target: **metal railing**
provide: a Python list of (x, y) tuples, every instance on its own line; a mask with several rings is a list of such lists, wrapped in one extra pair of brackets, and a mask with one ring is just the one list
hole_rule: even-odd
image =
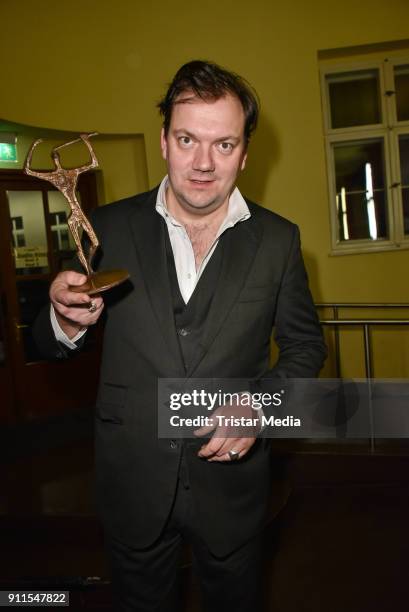
[(409, 326), (409, 319), (395, 318), (341, 318), (339, 310), (366, 309), (388, 310), (409, 309), (409, 303), (316, 303), (318, 309), (332, 309), (332, 319), (323, 318), (319, 320), (323, 326), (329, 326), (334, 328), (335, 350), (335, 369), (337, 378), (342, 377), (341, 362), (340, 339), (340, 329), (343, 327), (361, 327), (363, 332), (363, 338), (365, 361), (365, 370), (366, 378), (372, 378), (374, 373), (371, 334), (371, 328), (378, 326)]

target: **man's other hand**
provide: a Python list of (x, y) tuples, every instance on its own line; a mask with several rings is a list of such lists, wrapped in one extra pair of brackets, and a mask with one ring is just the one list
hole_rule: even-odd
[[(196, 436), (202, 436), (214, 431), (213, 435), (209, 441), (201, 447), (198, 456), (205, 459), (210, 462), (228, 462), (240, 460), (244, 457), (256, 441), (256, 438), (261, 429), (259, 422), (259, 413), (251, 408), (247, 402), (243, 403), (237, 403), (227, 404), (218, 408), (213, 412), (210, 425), (199, 428), (194, 432)], [(249, 418), (255, 425), (239, 425), (230, 423), (230, 417), (241, 420), (243, 417), (245, 424)], [(238, 453), (237, 457), (233, 461), (229, 454), (229, 450)], [(220, 422), (215, 416), (221, 416), (224, 418)]]
[(65, 271), (58, 274), (51, 285), (49, 294), (51, 302), (54, 308), (57, 320), (61, 328), (70, 339), (74, 337), (83, 329), (96, 323), (100, 316), (104, 306), (103, 299), (101, 296), (97, 295), (90, 296), (85, 293), (80, 293), (70, 290), (70, 286), (85, 284), (87, 277), (83, 274), (78, 273), (74, 271)]

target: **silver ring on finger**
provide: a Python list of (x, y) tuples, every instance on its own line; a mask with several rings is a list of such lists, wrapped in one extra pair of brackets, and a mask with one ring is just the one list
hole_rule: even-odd
[(239, 460), (240, 451), (239, 451), (232, 449), (229, 452), (228, 450), (228, 455), (231, 461), (236, 461), (238, 458)]
[(92, 300), (88, 306), (88, 310), (90, 313), (94, 313), (97, 309), (97, 306), (95, 302), (93, 301)]

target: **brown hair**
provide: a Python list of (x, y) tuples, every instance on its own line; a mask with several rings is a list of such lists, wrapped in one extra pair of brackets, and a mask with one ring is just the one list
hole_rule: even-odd
[(164, 97), (157, 105), (163, 118), (163, 126), (166, 135), (169, 129), (173, 107), (182, 93), (189, 92), (205, 101), (214, 101), (229, 94), (238, 98), (242, 106), (245, 117), (244, 135), (247, 145), (256, 127), (259, 113), (259, 103), (257, 94), (247, 81), (238, 75), (223, 68), (214, 63), (200, 60), (194, 60), (183, 65), (178, 71), (170, 84)]

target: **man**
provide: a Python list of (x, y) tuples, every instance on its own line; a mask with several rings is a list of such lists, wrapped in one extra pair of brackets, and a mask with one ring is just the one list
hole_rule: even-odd
[[(75, 349), (87, 327), (96, 323), (105, 305), (106, 317), (104, 347), (96, 415), (96, 465), (99, 502), (109, 546), (118, 601), (116, 611), (181, 610), (171, 597), (182, 535), (191, 543), (194, 565), (200, 577), (206, 610), (253, 611), (259, 609), (261, 532), (268, 518), (270, 447), (267, 440), (254, 437), (226, 437), (217, 428), (209, 442), (159, 439), (157, 435), (157, 378), (246, 378), (251, 388), (260, 378), (316, 377), (325, 357), (325, 349), (309, 289), (300, 250), (298, 229), (292, 223), (244, 199), (234, 183), (246, 163), (248, 142), (257, 122), (258, 108), (255, 96), (244, 80), (212, 63), (195, 61), (180, 67), (159, 107), (164, 117), (160, 146), (169, 172), (157, 189), (103, 208), (94, 214), (93, 224), (103, 246), (100, 267), (128, 267), (131, 285), (94, 298), (69, 291), (69, 284), (82, 284), (85, 276), (72, 272), (60, 273), (50, 287), (52, 325), (41, 316), (35, 334), (49, 356)], [(268, 370), (272, 326), (281, 353), (273, 370)]]

